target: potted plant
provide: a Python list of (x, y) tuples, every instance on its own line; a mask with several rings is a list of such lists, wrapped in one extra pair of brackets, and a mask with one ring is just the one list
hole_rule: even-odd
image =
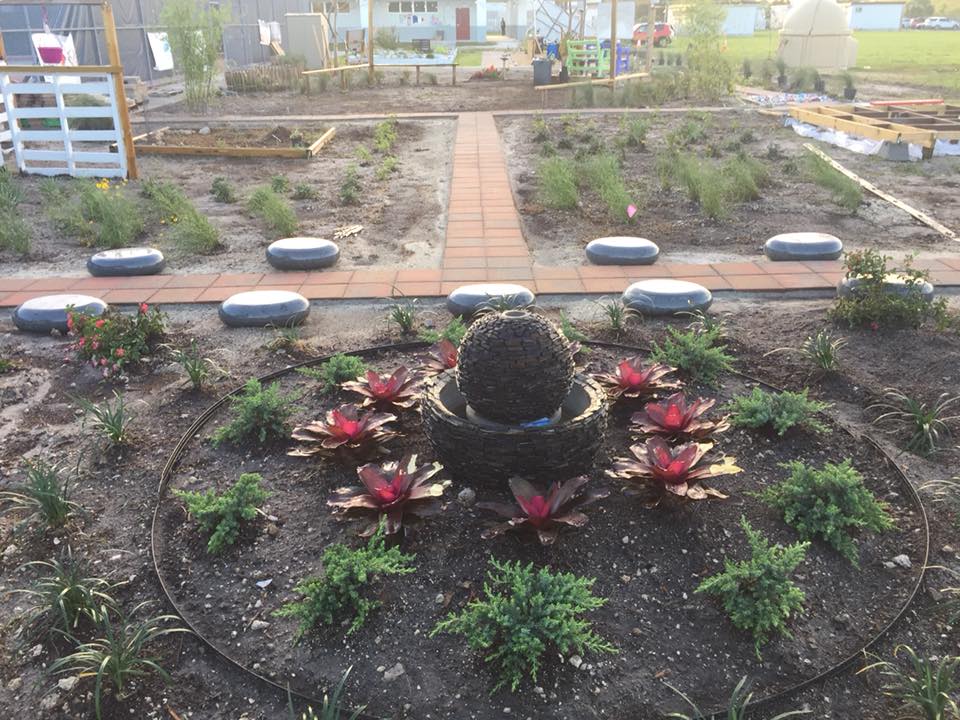
[(752, 68), (750, 60), (745, 57), (742, 62), (741, 73), (744, 80), (749, 80), (752, 75)]
[(813, 88), (816, 93), (821, 93), (821, 94), (825, 92), (825, 82), (823, 78), (815, 68), (812, 73), (813, 83)]
[(843, 95), (845, 99), (851, 101), (855, 99), (857, 92), (852, 74), (848, 71), (845, 71), (839, 76), (843, 84)]
[(786, 89), (788, 85), (787, 68), (787, 63), (781, 58), (777, 58), (775, 65), (778, 73), (777, 77), (778, 87), (781, 89)]

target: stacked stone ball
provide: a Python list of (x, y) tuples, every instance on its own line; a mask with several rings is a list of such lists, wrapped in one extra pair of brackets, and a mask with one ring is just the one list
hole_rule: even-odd
[(571, 389), (575, 367), (568, 342), (557, 328), (545, 318), (523, 311), (511, 310), (505, 312), (487, 314), (475, 322), (464, 337), (459, 352), (457, 382), (460, 392), (471, 408), (486, 419), (505, 424), (518, 424), (551, 417), (558, 411)]

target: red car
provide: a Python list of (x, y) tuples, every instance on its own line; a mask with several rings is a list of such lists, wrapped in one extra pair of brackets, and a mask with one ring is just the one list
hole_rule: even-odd
[[(674, 33), (672, 26), (665, 22), (656, 22), (654, 33), (654, 46), (658, 47), (671, 44)], [(647, 29), (648, 23), (644, 22), (635, 25), (633, 31), (633, 39), (638, 46), (645, 45), (647, 38)]]

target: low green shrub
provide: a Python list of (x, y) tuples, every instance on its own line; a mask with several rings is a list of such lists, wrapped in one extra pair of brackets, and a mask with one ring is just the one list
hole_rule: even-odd
[(380, 153), (386, 155), (391, 152), (398, 138), (398, 122), (396, 118), (390, 117), (380, 122), (374, 127), (373, 138), (373, 144), (375, 149)]
[(803, 540), (822, 539), (854, 564), (858, 565), (858, 550), (852, 536), (853, 532), (866, 529), (879, 533), (893, 528), (894, 524), (887, 512), (885, 504), (881, 502), (864, 486), (862, 476), (853, 468), (850, 459), (839, 464), (827, 463), (820, 469), (812, 468), (797, 460), (783, 465), (790, 473), (787, 479), (756, 494), (764, 502), (782, 514), (786, 523), (795, 528)]
[(750, 395), (745, 395), (733, 398), (727, 406), (730, 416), (730, 422), (735, 426), (757, 429), (765, 427), (774, 429), (781, 437), (791, 428), (799, 426), (815, 432), (828, 432), (828, 427), (816, 418), (815, 414), (828, 408), (831, 404), (809, 399), (807, 388), (798, 393), (789, 391), (770, 393), (758, 387), (754, 387)]
[(260, 216), (266, 223), (271, 235), (275, 238), (291, 237), (296, 235), (299, 227), (297, 216), (287, 200), (278, 195), (269, 187), (264, 186), (256, 189), (248, 201), (248, 208), (256, 215)]
[(217, 202), (228, 204), (235, 203), (240, 199), (234, 186), (225, 178), (219, 176), (213, 180), (211, 188), (211, 193)]
[(285, 439), (289, 433), (288, 420), (296, 409), (293, 404), (297, 398), (293, 395), (282, 394), (278, 381), (264, 386), (254, 377), (246, 382), (242, 392), (230, 397), (229, 401), (233, 416), (228, 424), (217, 429), (212, 439), (215, 446), (227, 441), (238, 444), (245, 441), (256, 442), (262, 445), (275, 440)]
[(362, 188), (357, 167), (351, 164), (346, 170), (340, 187), (339, 194), (341, 202), (346, 205), (353, 205), (359, 203)]
[(142, 188), (142, 194), (148, 201), (154, 221), (170, 226), (171, 238), (179, 249), (186, 253), (210, 254), (219, 250), (223, 247), (219, 231), (206, 216), (199, 212), (191, 201), (180, 188), (167, 181), (146, 180)]
[(802, 610), (806, 594), (790, 580), (790, 575), (805, 558), (810, 542), (801, 542), (789, 546), (773, 545), (758, 531), (754, 530), (745, 518), (741, 518), (741, 526), (746, 533), (751, 553), (749, 559), (741, 561), (724, 560), (724, 570), (708, 578), (699, 585), (695, 592), (717, 596), (736, 628), (751, 632), (754, 638), (756, 655), (760, 658), (760, 646), (767, 642), (772, 632), (790, 636), (786, 623), (793, 614)]
[(859, 184), (834, 168), (824, 159), (811, 153), (804, 156), (802, 170), (804, 177), (809, 181), (821, 186), (830, 192), (834, 203), (851, 211), (855, 211), (863, 201), (863, 191)]
[(367, 372), (367, 365), (361, 358), (353, 355), (339, 353), (332, 356), (317, 368), (309, 367), (297, 369), (302, 374), (321, 381), (323, 392), (330, 392), (338, 388), (342, 383), (356, 379)]
[(617, 137), (617, 143), (625, 147), (634, 148), (645, 148), (646, 139), (650, 126), (649, 120), (643, 117), (624, 114), (621, 118), (619, 124), (619, 129)]
[(383, 181), (390, 177), (390, 175), (398, 171), (398, 159), (394, 156), (386, 156), (376, 170), (375, 176), (378, 181)]
[(454, 346), (459, 347), (468, 328), (461, 317), (457, 316), (452, 318), (446, 326), (439, 331), (428, 329), (421, 330), (418, 338), (426, 342), (434, 343), (444, 340), (451, 342)]
[(299, 183), (294, 186), (292, 196), (294, 200), (313, 200), (317, 199), (319, 195), (316, 189), (308, 183)]
[(431, 637), (442, 632), (463, 635), (469, 648), (484, 653), (486, 661), (496, 666), (498, 680), (494, 691), (507, 684), (515, 692), (526, 674), (536, 681), (543, 655), (548, 652), (564, 655), (583, 654), (588, 650), (597, 653), (615, 653), (616, 649), (593, 631), (589, 622), (581, 616), (602, 606), (607, 602), (591, 593), (595, 579), (579, 577), (571, 573), (553, 573), (547, 568), (534, 569), (532, 564), (500, 562), (491, 557), (491, 568), (483, 588), (483, 596), (470, 602), (460, 614), (452, 614), (438, 623), (430, 633)]
[(380, 606), (382, 602), (365, 597), (369, 586), (380, 576), (411, 574), (416, 569), (411, 565), (416, 556), (402, 553), (397, 545), (386, 549), (382, 525), (363, 548), (353, 549), (338, 543), (327, 547), (322, 556), (323, 577), (306, 577), (293, 589), (304, 598), (285, 604), (273, 613), (277, 617), (295, 617), (299, 622), (298, 639), (317, 625), (332, 625), (344, 616), (351, 620), (347, 635), (352, 634), (364, 624), (372, 611)]
[(718, 328), (705, 331), (689, 330), (683, 331), (670, 327), (667, 336), (662, 343), (653, 343), (650, 358), (656, 362), (675, 367), (691, 380), (714, 386), (718, 385), (721, 374), (731, 371), (733, 358), (725, 352), (726, 346), (719, 343), (722, 334)]
[(243, 521), (254, 520), (260, 506), (270, 494), (259, 486), (263, 477), (258, 473), (245, 473), (240, 475), (236, 483), (220, 495), (211, 489), (203, 493), (198, 492), (174, 490), (174, 495), (184, 502), (190, 515), (194, 517), (204, 530), (211, 533), (207, 546), (208, 553), (215, 554), (221, 552), (226, 546), (235, 544)]
[(364, 145), (362, 144), (357, 146), (355, 152), (355, 156), (359, 165), (363, 167), (368, 166), (373, 163), (373, 156), (370, 150)]
[(283, 175), (276, 175), (270, 178), (270, 187), (273, 192), (277, 194), (285, 194), (289, 192), (291, 187), (289, 179)]
[[(921, 293), (929, 273), (912, 268), (910, 258), (906, 259), (901, 267), (891, 267), (888, 263), (893, 259), (871, 249), (866, 249), (845, 253), (844, 262), (847, 278), (856, 278), (858, 284), (847, 297), (839, 297), (830, 311), (831, 318), (852, 327), (869, 326), (876, 330), (882, 327), (918, 327), (931, 319), (939, 326), (949, 323), (950, 315), (946, 299), (941, 297), (928, 302)], [(892, 276), (903, 279), (903, 292), (893, 292), (886, 283)]]
[(50, 181), (42, 186), (48, 213), (58, 230), (87, 244), (103, 248), (114, 249), (131, 245), (143, 234), (145, 226), (140, 206), (126, 194), (123, 183), (112, 184), (106, 179), (96, 182), (78, 179), (67, 182)]

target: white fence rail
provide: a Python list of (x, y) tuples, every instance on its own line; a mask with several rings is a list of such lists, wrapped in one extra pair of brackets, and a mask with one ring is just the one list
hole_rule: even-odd
[[(128, 172), (124, 135), (121, 125), (113, 77), (109, 71), (70, 68), (70, 77), (54, 73), (47, 82), (42, 75), (32, 76), (24, 82), (13, 82), (5, 67), (0, 66), (0, 91), (17, 165), (21, 173), (47, 175), (65, 175), (85, 177), (126, 177)], [(111, 129), (83, 129), (83, 119), (101, 119), (110, 121)], [(82, 97), (104, 97), (106, 105), (83, 104)], [(118, 152), (110, 152), (110, 146), (115, 142)], [(79, 83), (74, 80), (78, 76), (88, 81)], [(29, 97), (36, 98), (37, 102), (27, 102)], [(52, 105), (45, 99), (53, 97)], [(67, 96), (73, 96), (68, 105)], [(44, 72), (39, 65), (38, 73)]]

